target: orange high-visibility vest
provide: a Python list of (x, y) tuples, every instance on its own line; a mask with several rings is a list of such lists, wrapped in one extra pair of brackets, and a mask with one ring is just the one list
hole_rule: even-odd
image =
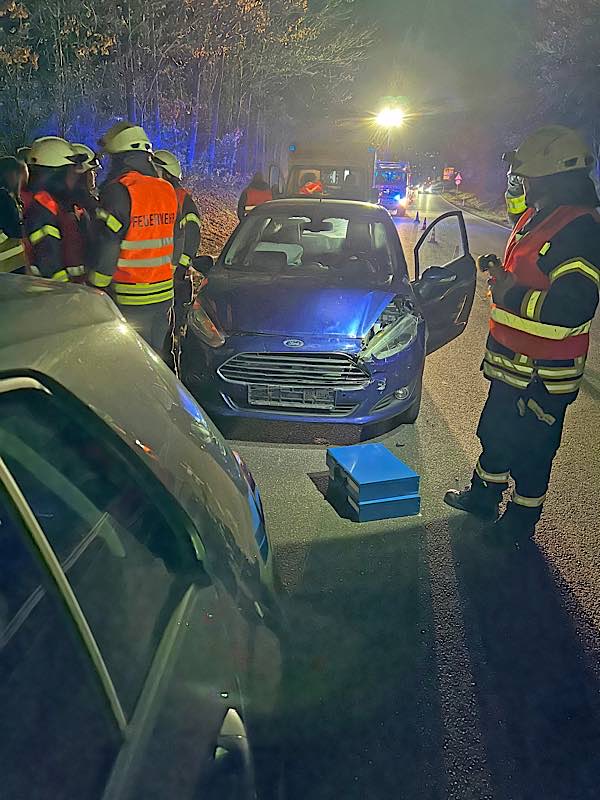
[(145, 305), (172, 300), (174, 295), (173, 288), (173, 268), (172, 264), (174, 227), (177, 216), (178, 202), (174, 187), (166, 180), (130, 171), (117, 180), (127, 188), (131, 203), (129, 227), (126, 235), (122, 242), (116, 270), (112, 278), (117, 302), (122, 305)]
[(245, 212), (248, 213), (257, 206), (269, 201), (273, 200), (272, 190), (268, 189), (258, 189), (250, 186), (246, 191)]
[(300, 188), (299, 193), (303, 195), (311, 195), (323, 193), (324, 189), (323, 183), (320, 180), (315, 182), (307, 182)]

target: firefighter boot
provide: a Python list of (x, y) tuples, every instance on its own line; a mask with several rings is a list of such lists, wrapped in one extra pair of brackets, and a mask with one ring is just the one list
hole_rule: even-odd
[(494, 535), (509, 537), (515, 539), (525, 539), (532, 538), (535, 532), (536, 525), (540, 518), (542, 509), (541, 507), (532, 508), (520, 505), (510, 502), (501, 518), (497, 520), (493, 526), (493, 531)]
[(505, 485), (485, 483), (474, 473), (471, 485), (460, 491), (454, 490), (447, 491), (444, 498), (445, 503), (455, 509), (467, 512), (483, 520), (492, 522), (498, 518), (499, 512), (499, 505)]

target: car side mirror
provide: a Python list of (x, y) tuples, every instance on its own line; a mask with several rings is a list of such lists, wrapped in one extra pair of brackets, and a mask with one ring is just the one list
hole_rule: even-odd
[(194, 269), (204, 274), (208, 274), (214, 267), (215, 261), (213, 257), (208, 255), (202, 255), (200, 256), (196, 256), (192, 261), (192, 265)]

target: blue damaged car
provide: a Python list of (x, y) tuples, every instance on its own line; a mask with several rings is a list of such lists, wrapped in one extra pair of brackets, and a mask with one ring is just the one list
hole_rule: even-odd
[(464, 219), (459, 211), (442, 215), (423, 233), (416, 246), (414, 272), (411, 279), (398, 234), (390, 215), (383, 208), (362, 202), (320, 199), (292, 199), (269, 202), (250, 212), (232, 235), (215, 264), (210, 257), (199, 258), (199, 267), (209, 278), (191, 310), (182, 355), (183, 380), (212, 416), (343, 423), (370, 426), (393, 417), (400, 422), (414, 422), (419, 412), (425, 356), (461, 334), (467, 324), (475, 292), (476, 269), (469, 251)]

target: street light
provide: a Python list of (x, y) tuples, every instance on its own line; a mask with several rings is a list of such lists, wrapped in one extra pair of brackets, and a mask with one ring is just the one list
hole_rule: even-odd
[(401, 108), (395, 107), (385, 107), (376, 115), (376, 122), (380, 127), (388, 129), (396, 128), (400, 127), (404, 124), (405, 114)]
[(402, 108), (395, 106), (385, 106), (375, 117), (375, 122), (378, 127), (385, 131), (387, 140), (388, 159), (390, 157), (392, 145), (392, 133), (403, 126), (405, 118), (405, 113)]

